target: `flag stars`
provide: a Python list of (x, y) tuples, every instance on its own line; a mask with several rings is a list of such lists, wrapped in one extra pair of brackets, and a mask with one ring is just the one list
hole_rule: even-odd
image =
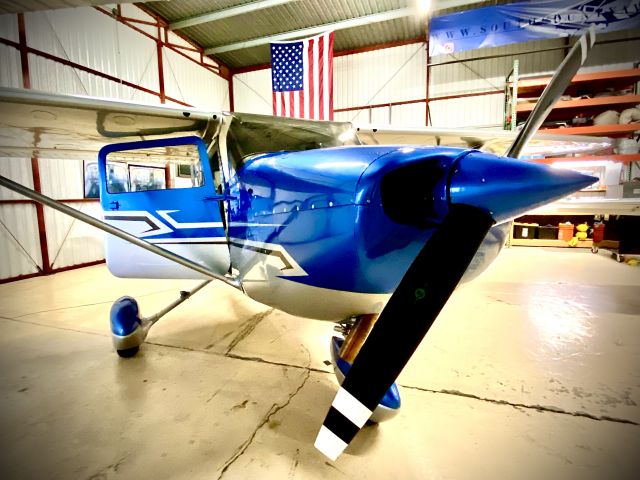
[(273, 91), (278, 92), (303, 90), (303, 55), (304, 49), (303, 42), (287, 42), (280, 44), (271, 44), (272, 62), (272, 77)]

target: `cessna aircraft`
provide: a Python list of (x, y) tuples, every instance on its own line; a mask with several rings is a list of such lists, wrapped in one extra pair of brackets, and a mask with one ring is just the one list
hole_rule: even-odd
[[(334, 461), (368, 420), (379, 421), (392, 416), (401, 406), (395, 380), (459, 282), (469, 280), (487, 267), (503, 246), (511, 219), (593, 183), (595, 178), (517, 159), (584, 60), (595, 39), (592, 31), (577, 42), (560, 67), (520, 133), (418, 129), (356, 129), (350, 123), (308, 121), (256, 115), (164, 108), (19, 90), (0, 90), (0, 156), (87, 159), (97, 154), (103, 222), (1, 176), (0, 185), (106, 231), (106, 265), (115, 276), (150, 278), (201, 278), (207, 280), (153, 316), (141, 319), (135, 299), (123, 296), (111, 308), (111, 328), (115, 350), (123, 357), (135, 355), (155, 321), (214, 279), (236, 287), (254, 299), (296, 315), (338, 322), (345, 338), (334, 337), (331, 348), (335, 372), (342, 384), (316, 439), (316, 447)], [(189, 179), (180, 188), (152, 189), (140, 184), (135, 192), (118, 178), (117, 165), (119, 161), (186, 163)], [(533, 148), (597, 149), (611, 145), (605, 141), (576, 137), (536, 136)], [(399, 140), (406, 145), (388, 145)]]

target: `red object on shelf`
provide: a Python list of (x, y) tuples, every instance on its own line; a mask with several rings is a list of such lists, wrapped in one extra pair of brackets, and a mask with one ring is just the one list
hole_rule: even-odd
[(593, 229), (593, 236), (592, 234), (593, 243), (599, 243), (603, 241), (604, 237), (605, 224), (603, 223), (595, 223)]
[(569, 223), (570, 224), (559, 224), (558, 239), (560, 240), (569, 241), (573, 238), (574, 230), (574, 225)]

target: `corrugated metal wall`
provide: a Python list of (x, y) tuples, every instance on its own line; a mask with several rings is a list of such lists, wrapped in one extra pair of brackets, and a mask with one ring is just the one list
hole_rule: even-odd
[[(566, 39), (553, 39), (472, 51), (430, 58), (430, 64), (495, 55), (502, 55), (498, 58), (431, 66), (429, 70), (429, 97), (434, 100), (438, 97), (492, 91), (499, 92), (495, 94), (429, 101), (431, 125), (445, 127), (502, 127), (504, 96), (501, 92), (507, 75), (511, 71), (515, 58), (519, 60), (521, 75), (545, 74), (554, 71), (565, 55), (564, 49), (528, 54), (523, 52), (566, 46)], [(426, 66), (427, 58), (425, 44), (411, 44), (390, 48), (334, 57), (334, 105), (337, 110), (348, 108), (424, 99), (426, 90)], [(266, 69), (233, 75), (235, 106), (236, 111), (271, 114), (271, 70)], [(364, 123), (425, 126), (425, 103), (414, 103), (337, 112), (334, 119)], [(597, 46), (583, 71), (629, 68), (639, 60), (640, 40)], [(599, 36), (599, 41), (638, 37), (640, 30), (629, 30)]]
[(228, 81), (215, 75), (203, 68), (194, 69), (192, 62), (175, 52), (165, 49), (163, 53), (165, 86), (167, 95), (203, 109), (216, 111), (229, 110), (229, 96)]
[(237, 74), (232, 77), (234, 94), (234, 110), (239, 112), (272, 115), (272, 105), (271, 78), (271, 69), (264, 69), (241, 74)]
[[(24, 14), (27, 45), (43, 52), (135, 84), (154, 92), (160, 92), (157, 46), (155, 41), (93, 8), (73, 8)], [(156, 104), (160, 103), (159, 95), (151, 94), (35, 54), (28, 54), (31, 88), (50, 92), (94, 96)], [(0, 280), (33, 273), (43, 268), (40, 248), (38, 222), (34, 203), (4, 203), (0, 207)], [(229, 109), (228, 82), (210, 71), (163, 46), (165, 94), (201, 109), (220, 110)], [(102, 232), (45, 207), (44, 218), (51, 269), (57, 269), (104, 259)], [(42, 192), (58, 200), (83, 199), (83, 161), (38, 159)], [(0, 44), (0, 86), (22, 87), (22, 72), (19, 53), (16, 48)], [(30, 159), (0, 159), (0, 173), (29, 186), (33, 186)], [(17, 15), (1, 15), (0, 20), (0, 36), (14, 42), (19, 42)], [(103, 214), (97, 201), (87, 200), (66, 203), (96, 218)], [(133, 5), (121, 5), (123, 16), (153, 22), (152, 17)], [(24, 200), (19, 196), (0, 188), (0, 200)], [(158, 27), (136, 23), (138, 28), (155, 37), (158, 33)], [(170, 43), (189, 47), (187, 42), (170, 32)], [(185, 54), (197, 61), (200, 54), (184, 50)], [(207, 58), (206, 63), (215, 67), (216, 63)]]
[[(0, 204), (0, 279), (37, 272), (42, 265), (35, 205), (28, 203), (18, 204)], [(9, 159), (0, 157), (0, 174), (33, 189), (30, 159)], [(0, 187), (0, 200), (7, 200), (22, 201), (23, 197), (7, 189)]]

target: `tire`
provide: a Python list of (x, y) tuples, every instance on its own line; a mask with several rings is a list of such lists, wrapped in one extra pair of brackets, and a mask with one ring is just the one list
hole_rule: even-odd
[(592, 246), (591, 248), (591, 252), (594, 254), (598, 253), (599, 249), (597, 246)]
[(119, 357), (124, 358), (130, 358), (136, 355), (138, 352), (140, 348), (139, 346), (134, 346), (136, 347), (126, 348), (128, 349), (117, 350), (117, 353)]

